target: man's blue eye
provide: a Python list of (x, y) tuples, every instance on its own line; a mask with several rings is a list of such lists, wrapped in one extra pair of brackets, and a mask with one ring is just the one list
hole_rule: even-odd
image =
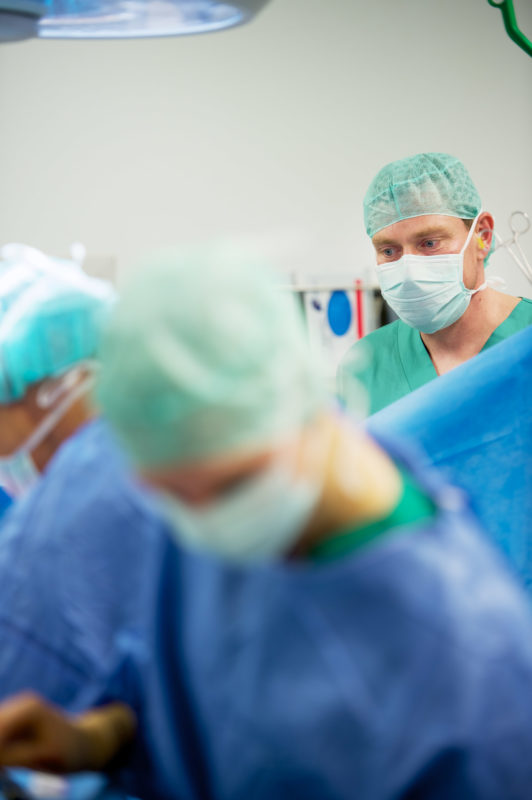
[(393, 249), (391, 248), (385, 248), (383, 252), (384, 252), (384, 255), (388, 257), (392, 255), (393, 255)]
[(436, 245), (436, 240), (426, 240), (425, 243), (426, 246), (431, 249), (435, 247)]

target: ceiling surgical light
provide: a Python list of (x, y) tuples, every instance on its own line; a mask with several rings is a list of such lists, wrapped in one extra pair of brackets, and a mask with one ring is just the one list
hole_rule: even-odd
[(269, 0), (0, 0), (0, 41), (12, 41), (36, 37), (72, 39), (113, 39), (188, 35), (220, 30), (242, 24), (252, 19)]
[(39, 20), (46, 11), (46, 3), (32, 0), (20, 0), (20, 2), (13, 2), (4, 0), (0, 0), (0, 42), (5, 41), (17, 41), (34, 37), (38, 35), (38, 28)]

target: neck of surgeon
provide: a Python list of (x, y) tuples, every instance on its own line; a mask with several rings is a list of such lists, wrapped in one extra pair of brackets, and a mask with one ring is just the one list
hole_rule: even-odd
[[(482, 349), (494, 331), (508, 316), (519, 302), (520, 298), (508, 295), (488, 287), (472, 296), (469, 306), (461, 317), (449, 326), (430, 334), (421, 332), (421, 338), (430, 356), (438, 375), (442, 375), (478, 354)], [(484, 269), (472, 286), (466, 288), (477, 289), (485, 282)]]
[(292, 557), (303, 557), (320, 542), (338, 534), (382, 518), (388, 514), (397, 503), (402, 489), (401, 477), (396, 466), (385, 452), (375, 442), (357, 429), (349, 418), (331, 414), (323, 414), (308, 428), (304, 435), (308, 440), (315, 436), (320, 439), (324, 448), (323, 459), (317, 460), (315, 469), (319, 470), (318, 463), (322, 464), (321, 480), (322, 490), (313, 514), (301, 534), (291, 553)]

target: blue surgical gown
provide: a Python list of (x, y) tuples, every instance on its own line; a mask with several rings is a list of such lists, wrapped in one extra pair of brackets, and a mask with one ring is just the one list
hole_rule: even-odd
[(95, 682), (108, 671), (113, 655), (116, 636), (136, 637), (142, 620), (146, 593), (158, 562), (157, 543), (166, 539), (166, 531), (147, 499), (132, 480), (121, 452), (104, 423), (95, 420), (85, 426), (65, 443), (56, 454), (36, 486), (7, 512), (0, 524), (0, 699), (27, 686), (41, 692), (54, 702), (67, 706), (73, 702), (82, 688)]
[(429, 462), (445, 472), (449, 479), (466, 490), (472, 499), (475, 510), (488, 534), (507, 555), (530, 593), (532, 588), (532, 331), (531, 327), (507, 339), (464, 364), (389, 406), (366, 421), (369, 431), (381, 435), (400, 435), (416, 441), (425, 452)]
[(497, 554), (479, 533), (461, 495), (410, 465), (439, 508), (433, 521), (387, 534), (349, 557), (326, 564), (281, 563), (250, 568), (235, 568), (180, 550), (167, 535), (148, 503), (136, 490), (98, 422), (86, 428), (59, 452), (36, 492), (9, 514), (0, 535), (0, 684), (3, 694), (31, 685), (71, 710), (114, 699), (129, 703), (139, 716), (139, 734), (115, 780), (130, 793), (148, 798), (211, 799), (394, 800), (398, 798), (468, 798), (529, 800), (532, 772), (532, 621), (528, 605)]

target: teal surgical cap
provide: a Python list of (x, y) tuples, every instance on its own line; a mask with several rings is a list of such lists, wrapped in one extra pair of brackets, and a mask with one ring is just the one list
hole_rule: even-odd
[(218, 248), (187, 253), (167, 252), (152, 258), (142, 265), (123, 291), (102, 349), (102, 368), (99, 380), (98, 398), (103, 410), (139, 466), (161, 466), (261, 447), (297, 432), (324, 404), (318, 370), (311, 360), (302, 316), (291, 294), (280, 289), (273, 274), (257, 263)]
[(59, 375), (77, 363), (96, 356), (100, 342), (102, 329), (115, 299), (114, 290), (108, 282), (90, 277), (74, 262), (52, 259), (34, 249), (19, 245), (7, 245), (1, 249), (0, 272), (0, 404), (8, 404), (24, 397), (29, 386), (46, 378)]
[(462, 162), (453, 156), (441, 153), (423, 153), (393, 162), (382, 168), (372, 182), (364, 198), (364, 217), (367, 234), (371, 237), (384, 228), (402, 220), (429, 214), (443, 215), (466, 219), (474, 219), (481, 210), (481, 200), (469, 174)]

